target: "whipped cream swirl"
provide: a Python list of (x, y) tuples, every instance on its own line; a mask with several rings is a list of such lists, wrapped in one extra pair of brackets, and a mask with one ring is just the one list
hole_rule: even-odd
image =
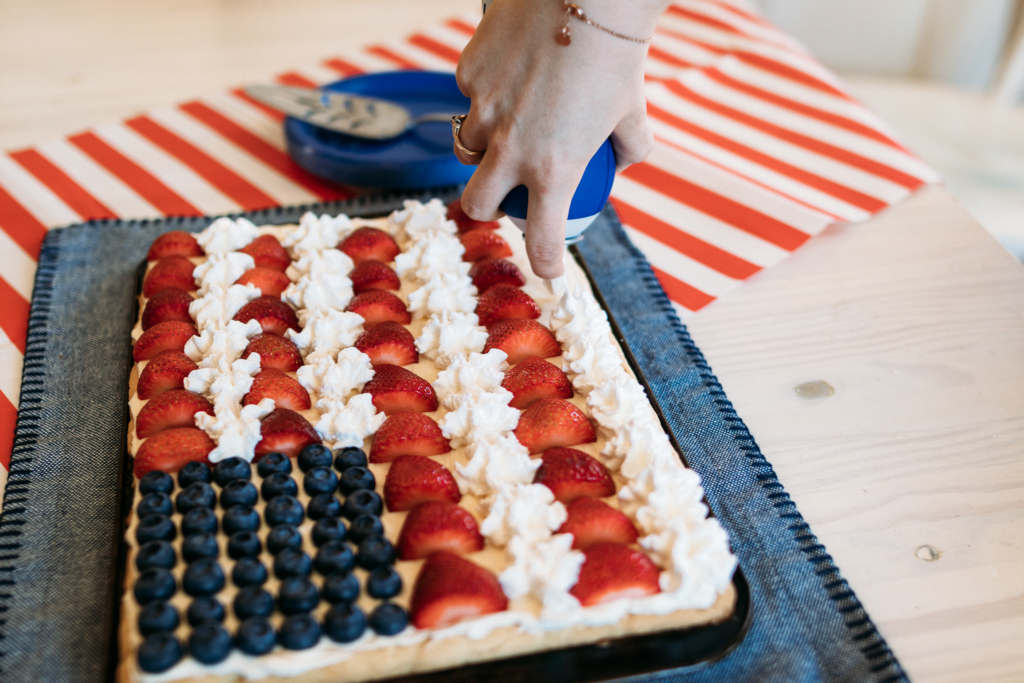
[(244, 218), (233, 219), (222, 217), (214, 221), (195, 237), (208, 256), (209, 255), (236, 251), (243, 248), (253, 241), (258, 235), (258, 228), (251, 222)]

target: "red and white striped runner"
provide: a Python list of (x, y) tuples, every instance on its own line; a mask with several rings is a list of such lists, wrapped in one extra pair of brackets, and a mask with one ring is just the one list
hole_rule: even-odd
[[(656, 146), (649, 160), (626, 170), (617, 180), (611, 197), (633, 241), (645, 253), (682, 317), (700, 309), (762, 269), (773, 265), (832, 223), (861, 221), (939, 177), (893, 138), (885, 125), (848, 94), (839, 81), (792, 40), (749, 10), (729, 0), (680, 0), (665, 13), (652, 42), (646, 69), (649, 113), (655, 128)], [(237, 91), (186, 103), (28, 149), (0, 155), (0, 470), (0, 489), (8, 466), (17, 409), (28, 312), (38, 252), (46, 230), (91, 219), (219, 214), (347, 197), (348, 191), (304, 172), (286, 155), (280, 116)], [(452, 72), (480, 17), (456, 18), (414, 35), (280, 75), (278, 82), (310, 87), (359, 73), (409, 68)]]

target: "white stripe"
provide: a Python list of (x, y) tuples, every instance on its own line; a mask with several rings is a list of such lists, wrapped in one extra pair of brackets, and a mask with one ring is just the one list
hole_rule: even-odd
[(136, 163), (204, 214), (216, 214), (238, 212), (241, 207), (214, 187), (207, 181), (175, 158), (124, 125), (108, 125), (97, 128), (93, 132), (122, 154)]
[(6, 154), (0, 154), (0, 185), (24, 208), (48, 228), (81, 222), (81, 217), (48, 188), (14, 161)]
[(291, 70), (297, 74), (312, 81), (319, 86), (339, 80), (341, 77), (336, 71), (320, 64), (308, 64), (298, 69)]
[(681, 321), (684, 321), (694, 315), (694, 312), (686, 308), (680, 304), (674, 301), (670, 300), (670, 302)]
[(160, 217), (162, 214), (131, 188), (76, 147), (65, 140), (56, 140), (40, 145), (36, 149), (62, 170), (73, 180), (117, 216), (121, 218), (145, 218)]
[(683, 1), (676, 4), (694, 12), (729, 25), (753, 38), (785, 46), (792, 46), (792, 41), (784, 34), (779, 31), (757, 23), (721, 8), (714, 3), (702, 2)]
[(177, 110), (164, 108), (150, 113), (149, 116), (165, 127), (196, 146), (273, 198), (278, 205), (310, 203), (318, 201), (317, 197), (214, 132)]
[(0, 329), (0, 390), (17, 410), (19, 405), (21, 380), (23, 364), (23, 356), (16, 346), (11, 342), (2, 329)]
[(657, 57), (649, 57), (644, 64), (644, 71), (645, 75), (658, 79), (669, 79), (674, 78), (679, 74), (681, 67), (674, 66), (657, 59)]
[(27, 301), (31, 300), (34, 283), (34, 278), (37, 265), (36, 261), (2, 230), (0, 230), (0, 269), (0, 276), (17, 292)]
[(409, 42), (387, 42), (384, 46), (425, 70), (444, 72), (454, 72), (456, 65), (428, 51), (410, 43)]
[(364, 50), (346, 55), (345, 59), (368, 73), (373, 73), (396, 70), (396, 66), (392, 61), (367, 52)]
[(629, 238), (644, 254), (651, 265), (696, 288), (707, 294), (717, 298), (733, 290), (743, 280), (734, 280), (706, 266), (637, 230), (624, 223)]
[(282, 124), (257, 107), (245, 100), (233, 94), (224, 93), (203, 99), (202, 102), (281, 151), (285, 151), (285, 144)]
[(644, 212), (660, 220), (742, 259), (762, 267), (767, 267), (780, 262), (788, 256), (789, 252), (766, 241), (710, 216), (624, 176), (618, 176), (615, 182), (612, 194), (637, 207), (642, 207)]
[(461, 53), (469, 42), (470, 36), (462, 32), (443, 24), (434, 24), (420, 32), (427, 36)]
[(652, 45), (684, 61), (700, 66), (709, 65), (721, 58), (721, 56), (696, 45), (656, 31), (652, 40)]

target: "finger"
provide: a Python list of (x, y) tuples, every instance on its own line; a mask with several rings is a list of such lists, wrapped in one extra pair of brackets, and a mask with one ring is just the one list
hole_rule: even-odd
[(611, 138), (616, 157), (617, 170), (620, 171), (632, 164), (641, 162), (647, 158), (653, 148), (653, 133), (645, 111), (638, 110), (624, 118), (616, 127), (613, 132)]
[(453, 148), (457, 157), (464, 165), (477, 165), (481, 163), (488, 146), (488, 140), (491, 134), (490, 127), (486, 125), (485, 120), (476, 107), (471, 105), (470, 112), (462, 123), (458, 138), (463, 147), (479, 154), (469, 154), (459, 149), (453, 139)]
[(566, 223), (573, 192), (569, 190), (540, 192), (531, 188), (528, 209), (526, 233), (526, 250), (534, 273), (542, 278), (551, 279), (561, 276), (564, 272), (563, 258)]
[(463, 192), (461, 200), (463, 211), (472, 219), (482, 221), (496, 220), (503, 214), (498, 207), (504, 198), (519, 182), (512, 170), (503, 162), (500, 155), (493, 154), (489, 156), (485, 155), (477, 170), (472, 175)]

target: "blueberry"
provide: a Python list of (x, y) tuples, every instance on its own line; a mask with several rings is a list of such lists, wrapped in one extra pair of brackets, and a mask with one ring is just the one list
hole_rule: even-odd
[(134, 588), (134, 594), (138, 602), (143, 605), (156, 601), (169, 599), (176, 592), (176, 583), (174, 577), (167, 569), (155, 567), (143, 571), (136, 580)]
[(173, 540), (176, 536), (176, 529), (168, 516), (161, 514), (153, 514), (141, 519), (136, 531), (136, 538), (139, 544), (144, 544), (150, 541), (158, 540), (169, 541)]
[(305, 577), (290, 577), (281, 582), (278, 593), (278, 607), (284, 614), (293, 614), (312, 611), (319, 602), (319, 598), (316, 586)]
[(394, 568), (390, 566), (382, 566), (376, 568), (371, 571), (366, 581), (366, 589), (368, 594), (372, 597), (378, 599), (386, 599), (394, 597), (400, 593), (402, 589), (402, 580), (400, 576)]
[(210, 508), (214, 507), (216, 500), (216, 495), (214, 489), (206, 482), (198, 481), (188, 485), (176, 495), (176, 506), (179, 513), (185, 513), (197, 507), (205, 507)]
[(287, 474), (292, 473), (292, 465), (290, 459), (284, 454), (277, 452), (272, 452), (262, 457), (259, 461), (257, 466), (257, 470), (260, 477), (265, 478), (276, 472)]
[(259, 528), (260, 524), (259, 514), (251, 507), (246, 505), (236, 505), (226, 510), (223, 515), (222, 525), (224, 533), (228, 534), (232, 534), (238, 531), (255, 531)]
[(332, 455), (330, 450), (325, 446), (318, 444), (310, 444), (303, 448), (300, 452), (297, 459), (297, 464), (302, 472), (308, 472), (313, 469), (319, 467), (330, 467), (332, 460)]
[(318, 520), (325, 517), (340, 517), (342, 510), (342, 506), (336, 497), (329, 493), (322, 493), (312, 497), (307, 508), (307, 514), (311, 520)]
[(216, 559), (219, 554), (219, 549), (216, 536), (211, 533), (201, 533), (192, 535), (185, 538), (182, 544), (182, 555), (186, 562), (192, 563), (199, 559), (208, 558)]
[(218, 622), (223, 622), (225, 618), (226, 614), (224, 607), (218, 600), (212, 597), (198, 597), (190, 604), (186, 615), (190, 626), (195, 627), (199, 625), (211, 621)]
[(339, 491), (346, 496), (358, 490), (366, 489), (373, 490), (376, 484), (374, 475), (366, 467), (358, 466), (346, 468), (339, 480)]
[(137, 656), (139, 666), (144, 672), (157, 673), (165, 671), (170, 668), (180, 660), (183, 653), (179, 642), (171, 633), (156, 633), (146, 638), (139, 648)]
[(138, 621), (139, 632), (145, 637), (158, 632), (173, 632), (178, 626), (180, 622), (179, 615), (176, 609), (164, 601), (155, 601), (146, 605), (139, 614)]
[(372, 569), (376, 567), (393, 563), (395, 559), (395, 549), (391, 542), (382, 536), (370, 536), (362, 541), (359, 545), (356, 561), (359, 566), (368, 569)]
[(408, 624), (408, 616), (405, 610), (396, 603), (385, 602), (380, 604), (374, 609), (369, 618), (369, 624), (374, 631), (381, 635), (394, 635), (404, 630)]
[(243, 480), (248, 481), (251, 477), (251, 465), (240, 457), (232, 457), (221, 461), (216, 464), (213, 470), (213, 479), (217, 484), (223, 488), (230, 482), (238, 480)]
[(273, 473), (262, 481), (260, 488), (261, 494), (264, 500), (269, 501), (276, 497), (283, 495), (294, 496), (298, 496), (298, 486), (294, 479), (283, 473)]
[(351, 541), (358, 544), (370, 536), (382, 536), (385, 532), (381, 521), (377, 516), (365, 514), (355, 518), (350, 525), (349, 530), (349, 537)]
[(274, 526), (268, 535), (266, 541), (268, 550), (275, 555), (287, 548), (300, 549), (302, 545), (302, 538), (295, 526), (286, 524)]
[(312, 567), (312, 562), (309, 556), (300, 550), (288, 548), (279, 552), (274, 559), (273, 568), (275, 576), (280, 579), (292, 577), (305, 577), (310, 574)]
[(326, 613), (323, 626), (324, 631), (331, 639), (341, 643), (351, 642), (357, 639), (364, 633), (366, 626), (366, 616), (357, 606), (346, 603), (333, 605)]
[(348, 572), (354, 567), (355, 557), (350, 547), (341, 540), (331, 540), (321, 546), (316, 555), (315, 564), (318, 572), (325, 575), (335, 572)]
[(273, 597), (270, 593), (259, 586), (250, 586), (240, 589), (234, 599), (233, 606), (235, 614), (240, 621), (253, 617), (267, 617), (272, 614), (274, 607)]
[(245, 557), (255, 557), (260, 554), (262, 547), (259, 537), (252, 531), (244, 530), (233, 533), (229, 540), (227, 550), (229, 557), (236, 560)]
[(210, 483), (212, 480), (212, 474), (208, 465), (204, 462), (192, 461), (182, 467), (178, 474), (178, 481), (179, 487), (184, 488), (196, 482)]
[(198, 533), (215, 533), (218, 525), (218, 520), (216, 515), (212, 509), (204, 507), (198, 507), (190, 510), (183, 516), (181, 523), (181, 531), (183, 536), (187, 536)]
[(187, 567), (184, 574), (182, 584), (184, 591), (191, 596), (203, 596), (215, 594), (223, 588), (225, 581), (224, 572), (214, 558), (204, 558), (196, 561)]
[(337, 475), (328, 467), (315, 467), (307, 472), (303, 480), (303, 488), (306, 493), (311, 496), (326, 493), (334, 493), (337, 487), (338, 481)]
[(380, 496), (375, 491), (364, 489), (353, 492), (346, 497), (342, 510), (342, 514), (348, 519), (353, 520), (361, 515), (366, 514), (379, 516), (383, 511), (383, 502)]
[(269, 526), (276, 526), (282, 524), (289, 524), (295, 526), (299, 525), (303, 519), (303, 508), (301, 503), (297, 499), (290, 495), (282, 495), (276, 497), (267, 504), (265, 510), (265, 518)]
[(141, 518), (145, 517), (151, 514), (161, 514), (168, 515), (172, 514), (173, 510), (170, 497), (166, 494), (161, 492), (153, 492), (145, 495), (137, 506), (136, 511), (137, 515)]
[(335, 469), (342, 472), (351, 467), (365, 467), (368, 463), (367, 456), (361, 449), (354, 447), (345, 447), (334, 452), (335, 457), (334, 462)]
[(324, 579), (322, 586), (322, 597), (330, 603), (349, 602), (353, 602), (359, 597), (360, 591), (360, 586), (357, 578), (354, 574), (346, 572), (336, 572), (327, 575)]
[(320, 627), (316, 620), (307, 614), (296, 614), (285, 619), (278, 634), (278, 639), (281, 645), (287, 649), (296, 650), (304, 650), (312, 647), (318, 642), (320, 635)]
[(194, 628), (189, 637), (189, 654), (203, 664), (214, 664), (226, 659), (230, 652), (232, 644), (232, 639), (226, 629), (219, 623), (208, 621)]
[(220, 505), (226, 509), (236, 505), (244, 505), (253, 506), (257, 503), (258, 497), (258, 493), (256, 488), (251, 482), (240, 479), (236, 479), (226, 484), (222, 489), (220, 496)]
[(170, 494), (174, 486), (173, 478), (166, 473), (158, 470), (152, 470), (143, 476), (139, 481), (139, 490), (142, 495), (146, 495), (152, 493), (158, 493)]
[(262, 618), (250, 618), (240, 624), (235, 637), (235, 643), (239, 650), (246, 654), (257, 656), (270, 652), (276, 643), (276, 635), (273, 628), (267, 620)]
[(176, 563), (176, 557), (175, 552), (171, 544), (165, 541), (150, 541), (141, 547), (136, 557), (136, 566), (141, 571), (154, 567), (169, 569), (173, 568)]
[(318, 547), (329, 541), (336, 540), (341, 541), (346, 538), (346, 527), (342, 521), (333, 517), (325, 517), (316, 521), (313, 527), (311, 535), (313, 543)]
[(242, 587), (254, 585), (261, 585), (267, 581), (268, 577), (268, 573), (266, 567), (258, 559), (249, 557), (243, 557), (236, 562), (232, 570), (232, 580), (235, 585)]

